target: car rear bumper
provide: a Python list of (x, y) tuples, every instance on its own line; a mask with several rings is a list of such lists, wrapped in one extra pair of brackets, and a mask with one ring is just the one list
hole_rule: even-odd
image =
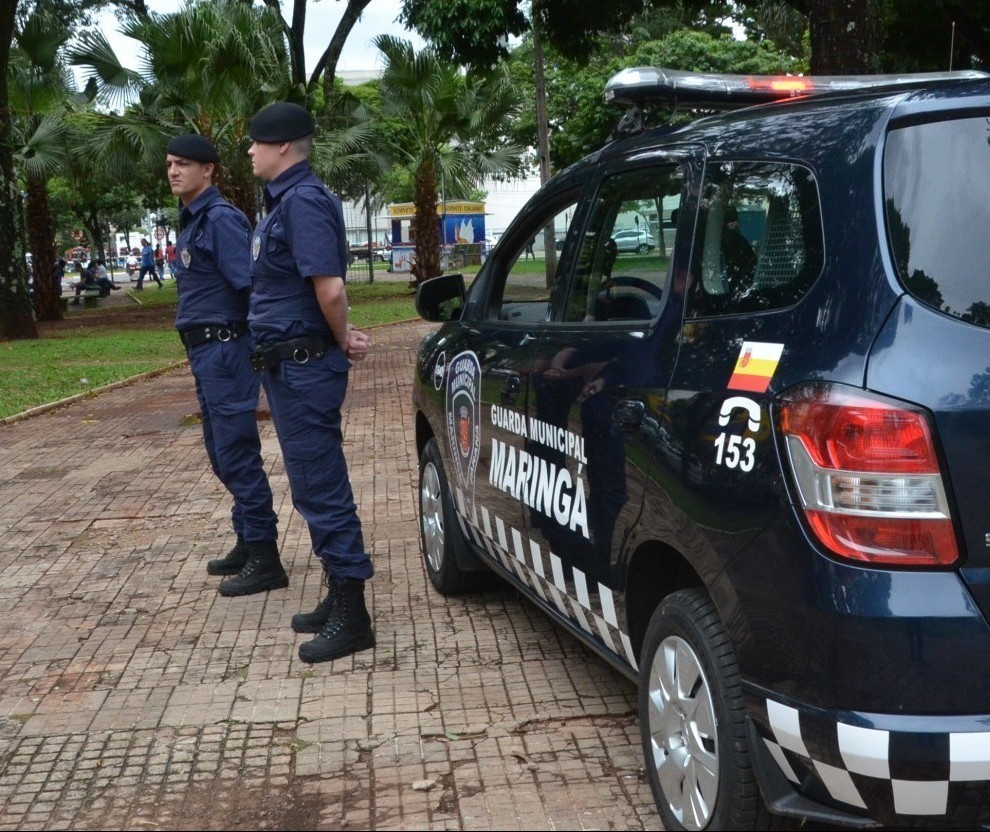
[(990, 714), (964, 716), (877, 714), (823, 710), (748, 686), (747, 711), (751, 727), (750, 736), (762, 790), (775, 811), (855, 826), (918, 826), (975, 828), (990, 823)]

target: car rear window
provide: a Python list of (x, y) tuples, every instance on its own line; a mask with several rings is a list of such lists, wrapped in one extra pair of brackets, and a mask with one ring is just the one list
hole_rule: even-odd
[(990, 261), (990, 115), (910, 125), (890, 131), (884, 159), (884, 193), (889, 244), (900, 281), (911, 295), (930, 307), (975, 325), (990, 328), (990, 283), (987, 279), (987, 265)]
[(823, 269), (824, 249), (818, 188), (811, 172), (802, 166), (779, 163), (727, 162), (710, 165), (706, 174), (693, 261), (694, 276), (688, 302), (689, 317), (749, 313), (780, 309), (796, 303), (805, 294)]

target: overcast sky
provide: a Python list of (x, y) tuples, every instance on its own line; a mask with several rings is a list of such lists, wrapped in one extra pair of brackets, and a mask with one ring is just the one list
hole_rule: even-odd
[[(371, 0), (362, 17), (350, 32), (337, 67), (339, 71), (366, 71), (381, 68), (380, 54), (371, 43), (378, 34), (389, 33), (412, 41), (418, 49), (425, 43), (418, 35), (403, 28), (397, 21), (402, 0)], [(339, 22), (345, 7), (343, 0), (308, 0), (305, 45), (308, 72), (312, 72), (313, 67), (326, 48)], [(114, 11), (106, 11), (98, 18), (104, 32), (122, 63), (132, 69), (139, 69), (140, 48), (134, 41), (119, 34)], [(182, 5), (181, 0), (146, 0), (149, 10), (161, 13), (176, 12)], [(292, 2), (283, 0), (283, 16), (291, 20)]]

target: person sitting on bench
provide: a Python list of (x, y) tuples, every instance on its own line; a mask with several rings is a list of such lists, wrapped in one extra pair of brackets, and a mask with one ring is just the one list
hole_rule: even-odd
[(95, 273), (88, 268), (82, 266), (81, 262), (75, 260), (75, 265), (80, 274), (80, 279), (75, 285), (75, 298), (69, 301), (70, 305), (80, 305), (80, 295), (90, 290), (100, 291), (100, 287), (96, 277)]

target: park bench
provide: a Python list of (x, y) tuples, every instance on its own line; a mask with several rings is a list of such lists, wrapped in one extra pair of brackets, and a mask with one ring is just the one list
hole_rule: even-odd
[[(80, 293), (79, 297), (83, 298), (83, 304), (85, 308), (96, 308), (101, 295), (99, 288), (87, 289)], [(74, 298), (64, 295), (60, 297), (60, 305), (63, 312), (67, 312), (69, 303)]]

